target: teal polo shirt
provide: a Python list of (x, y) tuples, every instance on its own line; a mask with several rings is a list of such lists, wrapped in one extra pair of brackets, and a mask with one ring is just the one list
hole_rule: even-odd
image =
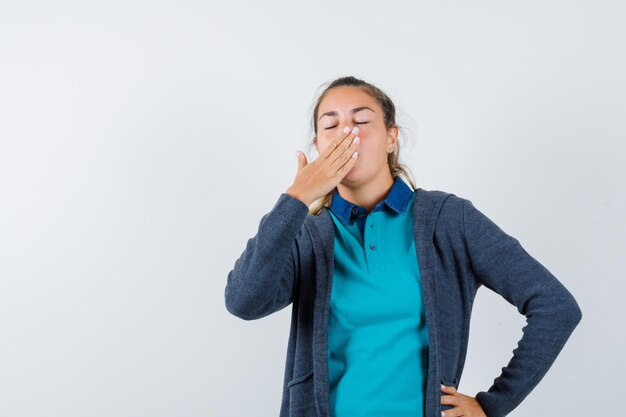
[(417, 256), (413, 233), (412, 206), (416, 193), (397, 175), (387, 196), (368, 213), (366, 209), (346, 200), (335, 190), (329, 211), (334, 224), (334, 269), (328, 321), (328, 356), (329, 394), (331, 417), (363, 417), (368, 416), (423, 417), (428, 361), (428, 336)]

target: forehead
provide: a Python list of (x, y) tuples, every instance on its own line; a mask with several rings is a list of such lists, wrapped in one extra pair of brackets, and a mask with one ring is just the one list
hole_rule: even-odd
[(320, 115), (328, 111), (336, 111), (349, 113), (354, 107), (367, 106), (378, 112), (380, 108), (376, 100), (369, 94), (360, 88), (351, 86), (344, 86), (334, 88), (328, 91), (320, 103), (318, 113)]

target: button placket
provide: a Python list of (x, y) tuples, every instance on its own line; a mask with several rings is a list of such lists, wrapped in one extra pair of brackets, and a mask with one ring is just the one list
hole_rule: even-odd
[(380, 238), (377, 228), (373, 227), (376, 222), (378, 212), (374, 211), (367, 216), (366, 222), (364, 241), (367, 260), (368, 264), (372, 265), (375, 264), (379, 264), (384, 261), (380, 258), (379, 242)]

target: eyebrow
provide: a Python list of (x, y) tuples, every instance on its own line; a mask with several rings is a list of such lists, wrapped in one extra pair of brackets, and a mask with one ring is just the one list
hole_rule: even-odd
[[(352, 109), (351, 112), (351, 114), (353, 114), (359, 111), (367, 109), (375, 113), (375, 111), (370, 108), (366, 106), (360, 106), (362, 107), (357, 107)], [(321, 115), (318, 119), (318, 121), (321, 120), (322, 117), (327, 116), (337, 116), (339, 112), (335, 111), (330, 111)]]

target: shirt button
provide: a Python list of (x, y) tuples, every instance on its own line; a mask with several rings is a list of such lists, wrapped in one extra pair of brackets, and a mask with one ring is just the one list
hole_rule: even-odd
[(369, 244), (371, 245), (369, 246), (371, 250), (375, 250), (376, 248), (377, 247), (373, 244)]
[(359, 213), (359, 211), (357, 207), (355, 207), (352, 209), (352, 213), (357, 214)]

